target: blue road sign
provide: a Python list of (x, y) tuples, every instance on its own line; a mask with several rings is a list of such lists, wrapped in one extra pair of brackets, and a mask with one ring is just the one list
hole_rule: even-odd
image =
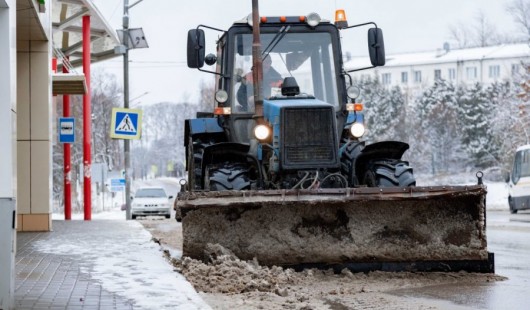
[(59, 142), (62, 143), (71, 143), (75, 142), (75, 118), (71, 117), (60, 117), (59, 120), (59, 124), (58, 128), (59, 132)]
[(111, 126), (111, 138), (132, 139), (140, 139), (141, 119), (142, 115), (140, 110), (131, 109), (127, 109), (113, 108), (113, 112)]
[(121, 192), (125, 190), (125, 179), (121, 178), (119, 179), (110, 179), (110, 188), (111, 192)]

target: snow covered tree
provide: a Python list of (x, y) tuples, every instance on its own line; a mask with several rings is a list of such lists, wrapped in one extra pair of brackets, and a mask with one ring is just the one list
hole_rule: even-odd
[(519, 99), (515, 96), (513, 84), (510, 82), (498, 82), (492, 84), (486, 89), (487, 97), (491, 100), (492, 112), (490, 119), (491, 132), (493, 139), (491, 146), (491, 152), (497, 158), (496, 166), (501, 168), (505, 172), (509, 172), (515, 149), (526, 141), (524, 133), (526, 127), (521, 125), (519, 111)]
[(470, 157), (471, 162), (469, 164), (475, 167), (483, 168), (495, 165), (497, 159), (492, 152), (492, 147), (493, 139), (490, 122), (492, 115), (492, 104), (487, 92), (485, 92), (481, 83), (477, 83), (464, 90), (458, 100), (458, 106), (462, 138), (462, 145)]
[(454, 170), (460, 169), (463, 156), (460, 143), (461, 139), (459, 128), (457, 99), (455, 89), (453, 85), (444, 80), (437, 80), (432, 87), (424, 91), (423, 95), (416, 103), (417, 113), (419, 120), (419, 127), (416, 133), (413, 145), (413, 152), (416, 152), (425, 159), (430, 157), (430, 169), (432, 174)]
[(365, 106), (364, 112), (367, 131), (365, 139), (373, 142), (389, 140), (396, 140), (397, 133), (404, 131), (398, 127), (402, 120), (402, 114), (404, 103), (404, 98), (399, 87), (396, 87), (390, 90), (386, 89), (380, 82), (378, 78), (372, 78), (370, 77), (359, 82), (357, 85), (361, 88), (362, 100)]

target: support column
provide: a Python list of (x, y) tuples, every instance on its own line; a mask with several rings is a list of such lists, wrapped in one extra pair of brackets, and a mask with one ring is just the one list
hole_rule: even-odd
[[(64, 157), (64, 212), (65, 220), (71, 220), (71, 212), (72, 208), (71, 199), (72, 195), (71, 190), (71, 143), (63, 143)], [(70, 95), (63, 95), (63, 117), (70, 117)], [(63, 73), (68, 73), (68, 70), (65, 65), (63, 60)]]
[(91, 43), (90, 28), (90, 15), (84, 15), (82, 21), (82, 41), (83, 49), (82, 54), (83, 70), (86, 80), (87, 91), (83, 98), (83, 142), (84, 186), (84, 220), (91, 220), (91, 97), (90, 74), (91, 51), (90, 48)]
[(2, 149), (0, 164), (0, 309), (10, 310), (14, 308), (16, 232), (16, 166), (16, 113), (16, 1), (12, 0), (0, 1), (0, 69), (0, 115), (0, 145)]

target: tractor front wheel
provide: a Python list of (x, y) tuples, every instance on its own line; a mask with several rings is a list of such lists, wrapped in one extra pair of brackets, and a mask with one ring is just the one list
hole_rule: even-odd
[(211, 166), (206, 169), (205, 178), (205, 189), (212, 191), (241, 190), (249, 190), (254, 189), (256, 181), (250, 178), (251, 172), (249, 166), (242, 163), (224, 163), (220, 165)]
[(369, 187), (404, 187), (415, 186), (416, 182), (413, 173), (413, 169), (409, 166), (407, 162), (399, 160), (379, 160), (370, 162), (368, 168), (365, 173), (363, 179), (363, 184)]

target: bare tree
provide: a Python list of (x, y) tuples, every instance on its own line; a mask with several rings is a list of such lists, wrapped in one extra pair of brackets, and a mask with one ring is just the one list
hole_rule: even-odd
[(499, 36), (498, 36), (494, 26), (489, 22), (485, 15), (483, 11), (480, 10), (477, 14), (475, 18), (475, 24), (473, 28), (474, 36), (474, 46), (483, 47), (501, 43), (498, 40)]
[(205, 82), (207, 81), (202, 80), (200, 86), (199, 112), (200, 111), (209, 111), (209, 112), (213, 111), (214, 104), (215, 90), (215, 86), (213, 82), (214, 81)]
[(496, 31), (496, 27), (492, 24), (482, 11), (478, 11), (477, 15), (471, 23), (458, 22), (457, 24), (449, 26), (449, 39), (459, 48), (483, 47), (515, 41), (508, 35), (504, 34), (500, 34)]
[[(91, 76), (91, 86), (92, 90), (91, 99), (92, 113), (91, 117), (92, 125), (92, 155), (93, 163), (104, 162), (108, 164), (112, 163), (116, 167), (120, 167), (121, 157), (121, 151), (118, 140), (114, 140), (110, 138), (110, 129), (111, 113), (112, 107), (119, 106), (121, 102), (120, 97), (121, 89), (116, 80), (115, 76), (102, 70), (93, 70)], [(76, 180), (80, 180), (82, 176), (78, 175), (80, 167), (83, 165), (83, 111), (82, 96), (76, 96), (72, 95), (70, 98), (71, 116), (75, 118), (75, 132), (76, 140), (72, 145), (72, 185), (75, 189), (76, 184)], [(55, 141), (53, 148), (53, 183), (54, 198), (57, 199), (58, 206), (63, 206), (61, 202), (63, 194), (63, 170), (64, 154), (62, 144)], [(63, 115), (62, 102), (64, 96), (57, 96), (57, 115)], [(74, 188), (73, 193), (75, 196), (76, 191)], [(78, 200), (74, 197), (74, 201)]]
[(524, 34), (526, 40), (530, 38), (530, 0), (513, 0), (510, 5), (507, 6), (507, 11), (513, 16), (514, 20)]
[(466, 48), (470, 47), (471, 43), (471, 35), (469, 29), (462, 23), (460, 22), (455, 25), (453, 25), (449, 26), (449, 39), (455, 42), (457, 47), (458, 48)]

